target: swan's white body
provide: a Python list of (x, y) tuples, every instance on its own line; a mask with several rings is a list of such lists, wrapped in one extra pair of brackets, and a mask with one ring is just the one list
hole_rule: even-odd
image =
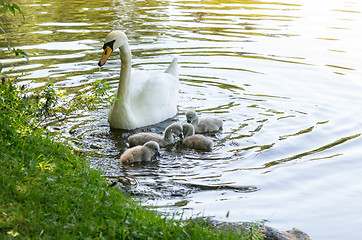
[(109, 56), (113, 49), (119, 48), (120, 52), (121, 64), (120, 80), (117, 92), (117, 99), (113, 103), (110, 109), (108, 118), (111, 128), (124, 129), (129, 130), (158, 123), (176, 115), (177, 113), (178, 92), (179, 86), (178, 67), (177, 58), (174, 58), (172, 62), (165, 72), (154, 72), (138, 71), (131, 74), (131, 52), (129, 48), (127, 36), (122, 31), (113, 31), (107, 35), (105, 42), (103, 55), (99, 63), (99, 67), (103, 65)]

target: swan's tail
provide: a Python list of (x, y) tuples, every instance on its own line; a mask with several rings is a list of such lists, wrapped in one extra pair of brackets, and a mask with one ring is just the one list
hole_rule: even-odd
[(179, 78), (178, 67), (178, 58), (176, 57), (175, 56), (171, 63), (165, 71), (165, 73), (168, 73), (172, 75), (178, 79)]

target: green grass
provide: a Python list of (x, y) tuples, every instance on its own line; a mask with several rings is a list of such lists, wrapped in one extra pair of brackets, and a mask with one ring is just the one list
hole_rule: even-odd
[(69, 146), (58, 142), (39, 126), (29, 111), (34, 108), (34, 103), (29, 102), (13, 89), (8, 89), (10, 85), (0, 83), (0, 211), (0, 239), (146, 239), (259, 239), (263, 237), (257, 227), (253, 226), (244, 231), (219, 230), (221, 228), (213, 228), (205, 222), (191, 219), (180, 221), (169, 218), (143, 207), (137, 202), (127, 197), (116, 188), (109, 187), (108, 183), (103, 179), (98, 171), (90, 169), (84, 156), (74, 152)]

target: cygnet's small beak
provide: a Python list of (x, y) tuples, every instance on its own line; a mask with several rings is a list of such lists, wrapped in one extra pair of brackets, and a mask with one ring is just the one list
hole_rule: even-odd
[(183, 138), (183, 134), (181, 133), (180, 132), (179, 136), (182, 140)]
[(108, 46), (107, 45), (104, 49), (102, 56), (98, 63), (99, 68), (100, 67), (104, 65), (109, 57), (113, 50)]
[(191, 123), (191, 120), (187, 120), (187, 123)]

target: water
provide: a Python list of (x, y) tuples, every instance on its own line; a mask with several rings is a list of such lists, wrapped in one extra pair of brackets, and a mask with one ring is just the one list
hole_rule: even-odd
[[(68, 95), (85, 88), (87, 84), (98, 79), (105, 79), (116, 89), (119, 76), (119, 54), (113, 54), (108, 63), (100, 71), (97, 65), (105, 36), (111, 29), (123, 29), (129, 37), (133, 58), (133, 68), (141, 70), (164, 70), (174, 55), (179, 55), (181, 84), (180, 89), (179, 114), (166, 122), (134, 131), (110, 130), (107, 119), (109, 105), (105, 103), (98, 111), (79, 113), (51, 128), (90, 156), (92, 167), (100, 168), (111, 180), (120, 175), (134, 197), (140, 197), (145, 205), (156, 205), (160, 211), (180, 211), (186, 216), (200, 214), (224, 221), (242, 221), (265, 220), (267, 225), (286, 230), (297, 227), (308, 233), (312, 239), (358, 239), (360, 234), (362, 202), (361, 163), (362, 130), (361, 117), (362, 88), (360, 56), (361, 49), (362, 4), (357, 0), (316, 1), (178, 1), (103, 1), (19, 1), (27, 21), (12, 17), (2, 18), (8, 33), (8, 40), (1, 34), (1, 47), (5, 48), (8, 42), (26, 51), (31, 61), (10, 56), (1, 60), (7, 75), (22, 75), (22, 81), (35, 88), (45, 84), (48, 79)], [(158, 162), (139, 167), (122, 168), (119, 164), (119, 156), (127, 146), (126, 140), (129, 135), (141, 131), (152, 131), (161, 133), (166, 126), (175, 121), (184, 121), (187, 109), (197, 109), (202, 116), (218, 116), (224, 120), (224, 128), (222, 132), (210, 136), (216, 144), (213, 153), (201, 153), (180, 149), (161, 150), (162, 157)]]

